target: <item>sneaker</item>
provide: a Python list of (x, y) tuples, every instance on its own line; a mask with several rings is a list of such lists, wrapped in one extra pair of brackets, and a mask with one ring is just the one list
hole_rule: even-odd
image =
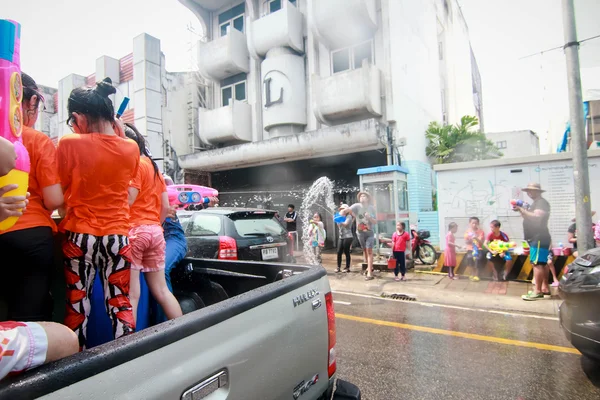
[(544, 299), (544, 294), (540, 293), (536, 294), (532, 292), (530, 292), (527, 294), (522, 296), (522, 299), (526, 301), (534, 301), (542, 299)]
[(347, 268), (343, 270), (343, 273), (350, 273), (350, 269), (348, 268)]
[(551, 285), (553, 287), (559, 287), (559, 283), (558, 281), (554, 281)]
[(394, 279), (394, 281), (400, 281), (400, 277), (396, 276)]
[(368, 281), (372, 280), (375, 278), (372, 276), (367, 275), (366, 277), (365, 275), (365, 280)]
[(341, 271), (339, 268), (335, 270), (336, 273), (340, 273)]
[(406, 281), (408, 279), (404, 276), (402, 276), (400, 280), (402, 281)]

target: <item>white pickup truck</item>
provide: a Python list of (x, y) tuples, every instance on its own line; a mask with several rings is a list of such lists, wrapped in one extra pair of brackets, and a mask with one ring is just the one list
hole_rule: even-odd
[(336, 338), (335, 317), (330, 287), (324, 268), (297, 265), (193, 259), (186, 259), (176, 268), (172, 278), (175, 293), (185, 313), (183, 317), (154, 326), (133, 334), (0, 382), (0, 399), (20, 400), (37, 398), (63, 400), (75, 399), (98, 400), (120, 399), (243, 400), (288, 399), (361, 399), (360, 390), (352, 384), (336, 379)]

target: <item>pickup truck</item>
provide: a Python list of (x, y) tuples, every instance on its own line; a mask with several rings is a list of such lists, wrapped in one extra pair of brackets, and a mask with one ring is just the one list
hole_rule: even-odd
[(236, 400), (297, 399), (361, 399), (360, 390), (352, 384), (336, 379), (336, 338), (335, 317), (330, 286), (324, 268), (291, 264), (280, 264), (199, 259), (184, 259), (172, 273), (174, 291), (185, 313), (182, 317), (153, 326), (136, 333), (84, 351), (0, 382), (0, 399), (86, 399), (90, 400), (129, 399)]

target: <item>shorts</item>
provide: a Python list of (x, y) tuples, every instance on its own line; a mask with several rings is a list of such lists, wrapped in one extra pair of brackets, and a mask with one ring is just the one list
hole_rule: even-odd
[(373, 232), (372, 231), (368, 231), (366, 232), (357, 232), (357, 236), (361, 247), (363, 249), (370, 249), (374, 248), (375, 242), (375, 237)]
[(48, 347), (48, 339), (45, 331), (39, 323), (29, 322), (26, 323), (22, 322), (6, 321), (8, 322), (0, 322), (0, 379), (10, 374), (12, 375), (20, 373), (26, 370), (40, 366), (45, 363)]
[[(491, 255), (488, 259), (492, 264), (497, 271), (502, 271), (504, 267), (506, 262), (505, 258), (498, 255)], [(487, 253), (490, 254), (492, 253)]]
[(468, 250), (464, 257), (467, 259), (467, 266), (480, 269), (485, 267), (486, 263), (485, 252), (481, 251), (482, 250), (479, 251), (477, 259), (475, 260), (473, 256), (473, 252), (472, 250)]
[(166, 246), (162, 227), (159, 225), (140, 225), (131, 229), (129, 233), (129, 240), (131, 248), (131, 269), (138, 270), (144, 272), (155, 272), (165, 269), (165, 250)]
[(540, 265), (544, 266), (545, 265), (552, 260), (552, 254), (549, 248), (541, 247), (538, 243), (538, 245), (530, 247), (530, 254), (529, 254), (531, 265)]

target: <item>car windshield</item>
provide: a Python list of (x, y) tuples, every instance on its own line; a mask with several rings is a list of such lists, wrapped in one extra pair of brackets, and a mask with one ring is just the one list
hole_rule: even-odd
[(178, 214), (177, 216), (182, 227), (184, 232), (186, 231), (190, 221), (191, 221), (192, 214)]
[(279, 235), (285, 235), (286, 231), (278, 221), (270, 216), (265, 215), (261, 216), (255, 215), (251, 215), (244, 218), (234, 220), (234, 224), (237, 231), (240, 236), (256, 236)]

